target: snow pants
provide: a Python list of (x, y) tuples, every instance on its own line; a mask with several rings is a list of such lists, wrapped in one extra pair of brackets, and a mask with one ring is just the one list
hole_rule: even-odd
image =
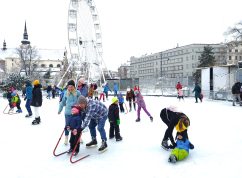
[(177, 156), (176, 157), (178, 161), (185, 159), (188, 155), (189, 153), (184, 149), (175, 148), (175, 150), (174, 148), (171, 152), (171, 155)]

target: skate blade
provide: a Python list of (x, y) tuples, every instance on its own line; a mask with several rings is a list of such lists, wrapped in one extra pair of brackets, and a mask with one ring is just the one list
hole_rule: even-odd
[(97, 147), (97, 145), (94, 145), (90, 146), (86, 146), (86, 148), (93, 148)]
[(105, 148), (104, 150), (100, 151), (97, 152), (100, 153), (100, 154), (105, 152), (109, 149)]
[(169, 151), (169, 149), (161, 145), (161, 146), (164, 150)]

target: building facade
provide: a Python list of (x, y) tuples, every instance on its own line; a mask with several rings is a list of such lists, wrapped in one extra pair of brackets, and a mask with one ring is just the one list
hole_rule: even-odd
[(164, 85), (173, 87), (177, 81), (182, 81), (186, 78), (186, 83), (188, 86), (188, 78), (191, 79), (199, 63), (199, 58), (204, 50), (204, 47), (210, 45), (213, 49), (214, 55), (215, 57), (216, 65), (222, 65), (226, 64), (227, 53), (226, 52), (226, 45), (222, 44), (192, 44), (188, 45), (174, 48), (157, 53), (148, 55), (144, 55), (140, 57), (130, 57), (130, 72), (131, 78), (139, 78), (140, 83), (146, 84), (151, 83), (154, 85), (158, 85), (162, 83)]
[[(23, 40), (21, 42), (20, 46), (15, 48), (7, 48), (7, 45), (5, 40), (4, 39), (3, 46), (0, 50), (0, 67), (6, 74), (11, 73), (19, 73), (24, 72), (23, 68), (22, 67), (22, 63), (21, 56), (25, 54), (26, 53), (21, 53), (21, 55), (18, 52), (18, 51), (22, 50), (31, 49), (30, 42), (28, 39), (28, 35), (27, 31), (26, 22), (25, 23), (23, 36)], [(30, 63), (35, 69), (34, 71), (40, 74), (41, 76), (48, 71), (50, 71), (55, 74), (56, 74), (60, 72), (62, 67), (63, 67), (63, 58), (66, 57), (64, 54), (66, 51), (65, 49), (34, 49), (36, 53), (36, 54), (35, 58), (32, 63)]]

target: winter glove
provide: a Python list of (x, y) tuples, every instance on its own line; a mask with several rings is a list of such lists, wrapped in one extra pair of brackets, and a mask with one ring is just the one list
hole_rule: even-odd
[(70, 126), (66, 126), (65, 129), (69, 131), (70, 131)]
[(194, 146), (191, 142), (190, 145), (189, 143), (190, 149), (194, 149)]
[(171, 149), (174, 149), (177, 145), (176, 143), (172, 145), (169, 145), (170, 150)]
[(119, 125), (120, 125), (120, 119), (117, 119), (116, 124)]

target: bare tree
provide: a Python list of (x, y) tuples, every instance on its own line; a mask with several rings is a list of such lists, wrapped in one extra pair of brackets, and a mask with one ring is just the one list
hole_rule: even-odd
[(229, 36), (232, 35), (232, 38), (236, 41), (241, 41), (242, 39), (242, 21), (241, 21), (234, 26), (235, 27), (229, 27), (227, 31), (226, 33), (225, 31), (225, 35)]
[(40, 57), (38, 54), (38, 49), (37, 51), (36, 47), (32, 47), (31, 45), (22, 45), (18, 48), (16, 48), (16, 54), (19, 56), (20, 60), (21, 69), (20, 72), (25, 72), (25, 75), (28, 76), (32, 76), (38, 65)]

